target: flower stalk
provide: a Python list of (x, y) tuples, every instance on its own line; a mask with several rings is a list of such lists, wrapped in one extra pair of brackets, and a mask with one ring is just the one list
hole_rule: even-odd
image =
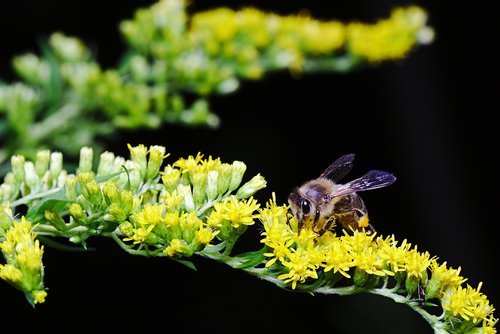
[[(30, 53), (14, 57), (13, 66), (21, 81), (9, 84), (0, 83), (0, 118), (0, 141), (5, 144), (0, 150), (0, 176), (4, 162), (13, 154), (20, 153), (32, 159), (39, 147), (52, 147), (74, 157), (82, 146), (93, 145), (96, 152), (102, 152), (98, 139), (122, 129), (157, 128), (164, 123), (216, 127), (221, 123), (218, 117), (210, 108), (208, 103), (210, 95), (224, 95), (236, 91), (244, 80), (261, 80), (266, 74), (278, 71), (291, 71), (297, 78), (301, 73), (318, 72), (348, 72), (360, 67), (403, 59), (419, 46), (430, 43), (433, 35), (424, 10), (415, 6), (394, 9), (387, 18), (372, 23), (323, 21), (302, 14), (283, 16), (251, 8), (236, 10), (220, 8), (188, 15), (185, 0), (160, 0), (148, 8), (138, 9), (132, 18), (123, 21), (119, 26), (125, 45), (122, 59), (116, 68), (104, 69), (96, 60), (90, 49), (82, 40), (55, 31), (43, 45), (41, 55)], [(196, 97), (194, 102), (188, 103), (192, 95)]]
[[(311, 224), (299, 224), (286, 205), (278, 205), (274, 196), (263, 206), (252, 196), (267, 185), (260, 173), (243, 183), (246, 166), (241, 162), (223, 163), (220, 158), (204, 157), (201, 153), (164, 165), (167, 155), (164, 146), (129, 145), (130, 159), (117, 157), (111, 152), (102, 153), (96, 166), (93, 161), (93, 148), (83, 147), (77, 170), (74, 174), (60, 168), (62, 156), (55, 152), (40, 151), (35, 162), (20, 156), (12, 156), (12, 171), (7, 174), (0, 188), (0, 247), (5, 263), (0, 264), (0, 278), (24, 293), (32, 305), (44, 302), (48, 294), (44, 285), (43, 249), (40, 240), (61, 249), (73, 244), (86, 250), (88, 237), (108, 237), (126, 252), (132, 255), (166, 257), (193, 268), (192, 257), (196, 255), (212, 259), (270, 282), (283, 289), (318, 294), (333, 294), (345, 296), (360, 293), (376, 294), (409, 306), (423, 317), (437, 333), (496, 333), (494, 308), (481, 290), (482, 282), (476, 288), (463, 284), (468, 280), (460, 275), (460, 268), (451, 268), (406, 241), (398, 242), (394, 236), (381, 236), (369, 230), (329, 230), (320, 235), (313, 231)], [(233, 255), (233, 247), (244, 233), (257, 222), (261, 225), (261, 247), (254, 251)], [(28, 207), (26, 215), (19, 218), (15, 212), (21, 204)], [(429, 306), (441, 307), (442, 313), (439, 317), (429, 312)]]

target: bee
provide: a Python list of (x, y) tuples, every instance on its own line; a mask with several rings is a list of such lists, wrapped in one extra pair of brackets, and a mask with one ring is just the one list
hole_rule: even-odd
[(366, 206), (357, 192), (385, 187), (395, 182), (396, 177), (388, 172), (376, 170), (371, 170), (361, 177), (344, 184), (337, 183), (351, 171), (355, 154), (347, 154), (337, 159), (317, 178), (306, 182), (301, 186), (296, 188), (290, 193), (288, 200), (292, 213), (297, 217), (299, 230), (306, 224), (312, 227), (313, 231), (321, 235), (327, 231), (332, 231), (339, 224), (346, 230), (353, 229), (358, 230), (364, 228), (374, 233), (374, 228), (369, 222)]

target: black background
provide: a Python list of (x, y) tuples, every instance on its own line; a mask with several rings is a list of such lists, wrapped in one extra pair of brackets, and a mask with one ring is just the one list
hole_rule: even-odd
[[(317, 18), (368, 21), (387, 16), (395, 5), (419, 4), (429, 11), (431, 25), (437, 30), (433, 45), (421, 47), (403, 61), (384, 64), (345, 75), (331, 74), (306, 75), (297, 79), (287, 73), (273, 74), (258, 82), (245, 82), (238, 92), (229, 96), (211, 98), (211, 106), (222, 118), (222, 126), (217, 131), (168, 126), (153, 132), (138, 131), (118, 134), (109, 143), (109, 148), (124, 155), (127, 142), (165, 145), (174, 159), (201, 152), (221, 158), (225, 161), (242, 160), (248, 164), (248, 177), (260, 172), (268, 179), (268, 187), (257, 196), (264, 203), (274, 190), (280, 202), (284, 201), (291, 188), (317, 175), (337, 157), (350, 152), (358, 154), (351, 177), (356, 177), (370, 169), (384, 169), (397, 175), (398, 181), (390, 187), (362, 194), (373, 222), (380, 234), (395, 234), (398, 240), (407, 239), (453, 267), (461, 266), (463, 274), (474, 287), (483, 280), (483, 290), (497, 306), (499, 291), (494, 271), (498, 265), (498, 125), (495, 121), (498, 110), (498, 61), (493, 49), (500, 36), (497, 12), (491, 8), (492, 1), (377, 1), (365, 0), (328, 2), (284, 1), (193, 1), (189, 10), (193, 12), (222, 5), (238, 8), (246, 4), (288, 15), (306, 9)], [(96, 240), (90, 242), (97, 250), (90, 253), (67, 253), (46, 249), (44, 260), (49, 295), (46, 303), (32, 310), (20, 293), (4, 284), (0, 287), (0, 308), (4, 324), (14, 320), (22, 329), (36, 328), (39, 332), (70, 331), (103, 332), (108, 328), (125, 331), (168, 332), (174, 327), (192, 331), (228, 331), (241, 330), (267, 332), (309, 333), (321, 331), (336, 333), (431, 333), (430, 328), (414, 311), (376, 296), (364, 295), (350, 297), (318, 296), (286, 292), (246, 274), (207, 260), (196, 257), (197, 273), (170, 260), (141, 258), (125, 254), (108, 240)], [(47, 1), (20, 0), (0, 5), (0, 79), (13, 80), (9, 59), (23, 52), (38, 52), (37, 41), (55, 31), (81, 37), (98, 51), (98, 61), (106, 67), (115, 65), (125, 48), (117, 28), (118, 22), (131, 16), (135, 8), (153, 3), (149, 1)], [(241, 251), (259, 248), (257, 229), (251, 229), (240, 244)]]

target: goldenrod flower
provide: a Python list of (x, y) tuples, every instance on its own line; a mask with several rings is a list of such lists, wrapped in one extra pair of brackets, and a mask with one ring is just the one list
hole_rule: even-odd
[(231, 197), (230, 199), (223, 202), (214, 204), (214, 209), (221, 214), (224, 219), (230, 221), (232, 227), (237, 228), (243, 225), (254, 225), (254, 219), (260, 216), (254, 212), (260, 208), (260, 206), (254, 198), (250, 198), (246, 201), (242, 200), (239, 200), (235, 197)]
[(413, 276), (419, 279), (427, 279), (427, 270), (431, 264), (433, 259), (428, 252), (418, 252), (416, 248), (410, 250), (406, 253), (405, 264), (405, 269), (409, 277)]
[(325, 272), (332, 270), (334, 274), (338, 272), (347, 278), (351, 278), (349, 273), (350, 268), (354, 267), (356, 264), (353, 257), (349, 251), (350, 248), (349, 245), (342, 241), (338, 238), (331, 238), (330, 243), (326, 247), (324, 269)]
[(309, 278), (317, 279), (318, 277), (316, 269), (318, 268), (319, 264), (311, 258), (311, 256), (307, 250), (300, 248), (299, 249), (293, 250), (288, 254), (288, 260), (280, 261), (284, 266), (288, 268), (288, 273), (285, 273), (278, 276), (278, 279), (283, 280), (286, 284), (291, 282), (292, 290), (296, 288), (297, 283), (304, 283)]
[(44, 302), (45, 296), (43, 281), (44, 271), (42, 262), (43, 248), (37, 239), (32, 226), (23, 216), (20, 222), (14, 221), (10, 229), (7, 230), (4, 235), (4, 241), (0, 243), (0, 249), (7, 263), (4, 265), (0, 264), (0, 277), (18, 289), (24, 292), (30, 301), (34, 304)]
[(441, 295), (442, 291), (449, 289), (453, 290), (454, 289), (462, 285), (467, 279), (461, 276), (460, 275), (461, 268), (455, 269), (447, 267), (447, 262), (439, 264), (436, 259), (432, 259), (430, 268), (431, 270), (431, 279), (427, 282), (426, 291), (426, 296), (429, 298), (433, 298)]

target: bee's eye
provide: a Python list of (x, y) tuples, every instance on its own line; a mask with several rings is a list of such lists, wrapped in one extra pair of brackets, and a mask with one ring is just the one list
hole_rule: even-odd
[(306, 215), (309, 214), (311, 207), (310, 209), (310, 204), (308, 200), (302, 198), (300, 203), (301, 207), (301, 209), (302, 213)]

